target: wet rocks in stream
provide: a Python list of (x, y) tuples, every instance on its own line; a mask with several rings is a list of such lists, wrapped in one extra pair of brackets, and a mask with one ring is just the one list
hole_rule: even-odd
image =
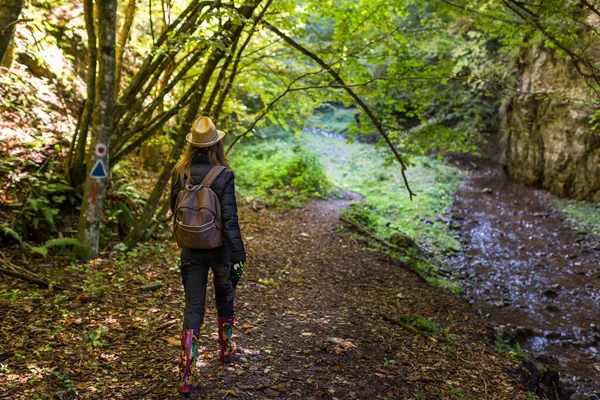
[(600, 398), (600, 375), (595, 366), (600, 364), (600, 334), (597, 330), (600, 323), (600, 251), (600, 240), (568, 225), (562, 215), (550, 206), (547, 193), (512, 182), (507, 179), (499, 166), (486, 160), (490, 167), (476, 170), (458, 188), (450, 215), (452, 219), (450, 227), (457, 234), (463, 250), (452, 257), (452, 274), (461, 284), (467, 297), (482, 316), (488, 317), (497, 327), (497, 334), (513, 344), (518, 343), (539, 362), (548, 365), (549, 372), (526, 368), (530, 377), (540, 389), (535, 393), (557, 399), (568, 398), (556, 384), (560, 379), (568, 386), (571, 393), (585, 394), (590, 398)]

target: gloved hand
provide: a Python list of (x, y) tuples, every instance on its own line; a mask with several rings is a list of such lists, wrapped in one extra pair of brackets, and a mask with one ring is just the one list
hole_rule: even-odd
[(230, 274), (230, 279), (232, 282), (234, 288), (236, 287), (244, 271), (244, 262), (241, 261), (235, 264), (230, 264), (229, 268)]

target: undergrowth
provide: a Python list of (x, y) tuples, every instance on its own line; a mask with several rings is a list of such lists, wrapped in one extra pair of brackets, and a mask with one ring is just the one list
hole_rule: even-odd
[(317, 156), (294, 140), (270, 140), (245, 143), (236, 147), (231, 157), (232, 166), (236, 176), (236, 187), (240, 196), (248, 200), (257, 200), (267, 205), (282, 209), (288, 209), (302, 205), (311, 199), (326, 197), (331, 191), (331, 184)]
[(303, 136), (306, 147), (314, 149), (322, 161), (333, 184), (345, 189), (359, 193), (365, 197), (365, 204), (354, 204), (345, 215), (371, 230), (380, 237), (389, 238), (396, 234), (407, 235), (421, 246), (436, 254), (449, 250), (455, 251), (460, 249), (460, 245), (456, 239), (448, 230), (445, 222), (440, 219), (451, 202), (453, 193), (458, 185), (464, 177), (465, 173), (441, 160), (424, 157), (415, 157), (412, 161), (416, 164), (407, 171), (409, 182), (417, 196), (411, 201), (403, 182), (399, 165), (385, 166), (385, 158), (381, 151), (376, 150), (373, 145), (362, 143), (347, 144), (342, 140), (308, 134)]
[(568, 199), (563, 199), (555, 198), (551, 200), (552, 205), (563, 213), (581, 229), (595, 236), (600, 237), (600, 203), (593, 203)]

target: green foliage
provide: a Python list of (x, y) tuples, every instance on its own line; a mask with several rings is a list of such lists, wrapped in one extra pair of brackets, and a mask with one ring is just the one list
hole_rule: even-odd
[(123, 238), (128, 234), (135, 223), (136, 216), (140, 213), (145, 204), (145, 195), (131, 183), (134, 179), (133, 174), (137, 172), (124, 166), (117, 167), (113, 172), (114, 179), (107, 193), (103, 223), (101, 227), (101, 245), (103, 246), (110, 241)]
[(88, 347), (92, 347), (101, 346), (104, 342), (102, 339), (102, 335), (108, 331), (108, 330), (105, 326), (101, 326), (101, 327), (90, 330), (86, 335), (87, 341), (87, 345)]
[(31, 235), (39, 237), (44, 228), (52, 232), (57, 233), (57, 224), (61, 222), (64, 210), (68, 210), (80, 203), (80, 195), (74, 191), (63, 176), (56, 172), (58, 162), (51, 162), (46, 168), (30, 161), (18, 158), (11, 157), (0, 160), (0, 171), (7, 173), (7, 177), (19, 194), (19, 199), (8, 204), (14, 217), (14, 227), (3, 226), (1, 231), (22, 243), (23, 237)]
[(308, 120), (308, 125), (315, 129), (335, 135), (347, 137), (350, 133), (351, 129), (350, 128), (356, 121), (356, 116), (360, 114), (359, 110), (355, 107), (345, 108), (337, 104), (333, 104), (325, 103), (316, 108)]
[(258, 199), (268, 205), (284, 209), (299, 206), (314, 198), (322, 198), (330, 192), (331, 185), (318, 158), (297, 142), (276, 140), (265, 142), (248, 143), (239, 146), (231, 157), (234, 170), (236, 171), (236, 182), (238, 190), (242, 197), (249, 199)]
[(529, 358), (529, 354), (523, 351), (517, 342), (513, 348), (503, 339), (501, 337), (497, 336), (493, 346), (492, 345), (493, 350), (502, 355), (506, 355), (512, 359), (525, 359)]
[(23, 245), (23, 241), (21, 236), (19, 233), (12, 229), (8, 227), (4, 226), (5, 227), (1, 227), (1, 229), (2, 233), (6, 236), (8, 236), (19, 242), (19, 244)]
[(413, 326), (421, 330), (436, 333), (440, 333), (441, 329), (438, 323), (419, 315), (406, 315), (401, 317), (400, 316), (400, 320), (405, 323)]
[(0, 297), (10, 302), (13, 302), (22, 298), (26, 295), (25, 294), (22, 290), (18, 289), (0, 289)]
[(577, 225), (581, 229), (595, 236), (600, 236), (600, 203), (593, 203), (581, 201), (565, 199), (553, 198), (551, 202), (554, 206), (563, 213)]
[(390, 368), (394, 366), (394, 365), (398, 363), (395, 360), (391, 359), (392, 360), (385, 358), (384, 361), (383, 366), (386, 368)]
[(53, 374), (62, 381), (63, 385), (66, 390), (71, 391), (77, 395), (79, 394), (77, 389), (76, 382), (72, 381), (67, 373), (65, 372), (54, 371)]
[(79, 239), (71, 238), (55, 238), (57, 239), (52, 239), (45, 242), (43, 246), (31, 247), (30, 250), (32, 253), (36, 253), (40, 255), (45, 258), (48, 254), (48, 250), (52, 248), (58, 248), (75, 247), (80, 245)]
[(365, 204), (353, 203), (345, 216), (370, 229), (380, 237), (387, 238), (394, 234), (406, 234), (419, 244), (437, 253), (449, 250), (458, 250), (461, 246), (435, 213), (443, 214), (452, 201), (452, 194), (464, 176), (463, 172), (443, 161), (424, 157), (415, 157), (414, 162), (415, 166), (409, 169), (407, 174), (413, 190), (417, 193), (416, 201), (411, 201), (404, 186), (398, 165), (385, 166), (385, 152), (374, 149), (372, 145), (360, 143), (347, 144), (337, 139), (308, 134), (303, 136), (306, 147), (314, 150), (323, 162), (334, 185), (359, 193), (365, 197)]

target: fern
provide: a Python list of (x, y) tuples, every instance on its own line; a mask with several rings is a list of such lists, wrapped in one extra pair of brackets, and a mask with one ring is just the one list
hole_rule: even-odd
[(7, 227), (2, 227), (1, 229), (5, 236), (8, 236), (13, 238), (18, 241), (21, 245), (23, 245), (23, 241), (21, 235), (17, 232), (11, 228)]
[(32, 253), (36, 253), (41, 255), (41, 256), (45, 258), (46, 257), (48, 252), (47, 250), (48, 249), (43, 246), (38, 246), (40, 247), (31, 247), (30, 250)]
[(58, 247), (79, 246), (80, 244), (79, 240), (74, 238), (57, 238), (55, 239), (51, 239), (45, 242), (44, 247), (48, 249), (49, 248)]
[(49, 207), (43, 207), (41, 211), (44, 218), (51, 228), (52, 232), (56, 232), (56, 228), (54, 218), (53, 209)]
[(45, 258), (48, 254), (48, 249), (58, 247), (62, 248), (72, 246), (79, 246), (80, 244), (79, 240), (72, 238), (57, 238), (55, 239), (51, 239), (45, 242), (43, 246), (33, 247), (30, 248), (30, 252), (39, 254)]

